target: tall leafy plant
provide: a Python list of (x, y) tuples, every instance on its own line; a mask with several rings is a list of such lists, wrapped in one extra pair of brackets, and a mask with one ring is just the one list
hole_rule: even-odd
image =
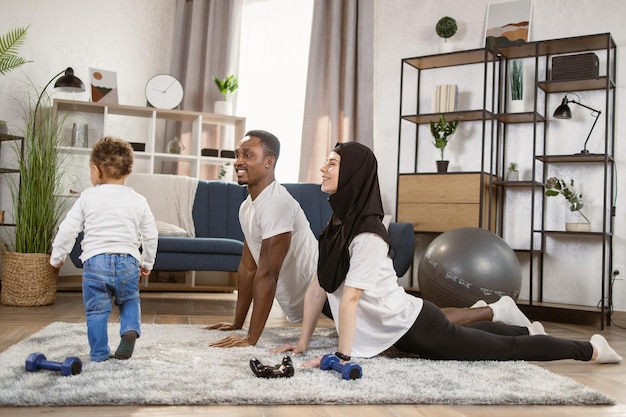
[(23, 151), (16, 149), (18, 157), (17, 168), (20, 177), (15, 176), (10, 183), (10, 187), (15, 221), (14, 251), (21, 253), (51, 253), (51, 244), (62, 216), (70, 203), (69, 199), (61, 195), (61, 186), (64, 170), (64, 154), (59, 151), (63, 138), (63, 122), (51, 107), (50, 97), (43, 92), (40, 97), (40, 104), (36, 111), (32, 109), (25, 109), (25, 119), (26, 131), (24, 135)]
[(12, 70), (17, 68), (26, 63), (31, 62), (18, 55), (18, 51), (24, 42), (28, 28), (29, 27), (19, 27), (9, 31), (0, 37), (0, 75), (5, 75)]

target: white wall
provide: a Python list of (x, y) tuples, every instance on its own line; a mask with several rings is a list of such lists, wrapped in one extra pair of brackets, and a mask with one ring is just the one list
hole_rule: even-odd
[[(385, 1), (377, 0), (375, 90), (375, 151), (379, 160), (379, 171), (386, 211), (395, 212), (397, 160), (397, 147), (399, 120), (400, 62), (404, 58), (438, 53), (441, 41), (434, 32), (434, 26), (440, 18), (447, 15), (455, 18), (460, 29), (452, 39), (454, 50), (482, 48), (487, 8), (487, 4), (502, 2), (497, 0), (441, 0), (436, 2), (424, 0), (401, 0)], [(620, 17), (626, 12), (626, 2), (618, 0), (533, 0), (530, 41), (610, 32), (618, 46), (616, 115), (620, 114), (620, 99), (624, 90), (625, 58), (619, 47), (626, 47), (626, 30)], [(559, 260), (546, 274), (549, 279), (546, 296), (556, 301), (595, 306), (599, 299), (599, 254), (593, 245), (581, 244), (568, 246), (568, 252), (559, 252), (563, 247), (549, 245), (546, 256)], [(623, 196), (618, 193), (617, 214), (615, 218), (614, 265), (625, 265), (626, 207), (620, 203)], [(626, 127), (618, 117), (616, 123), (616, 138), (617, 184), (623, 184), (626, 158), (626, 148), (621, 145)], [(454, 137), (446, 154), (459, 171), (463, 169), (463, 161), (477, 157), (474, 150), (463, 148), (463, 155), (454, 153)], [(616, 281), (614, 288), (615, 310), (626, 310), (626, 290), (624, 281)], [(551, 123), (550, 135), (569, 139), (572, 135), (556, 123)], [(591, 125), (591, 119), (580, 123), (581, 145)], [(584, 184), (583, 191), (594, 189), (598, 184)], [(602, 130), (599, 122), (595, 130)]]
[[(86, 85), (88, 91), (74, 95), (76, 100), (88, 101), (90, 97), (88, 67), (117, 71), (120, 104), (145, 106), (144, 86), (147, 80), (155, 74), (169, 72), (173, 38), (174, 20), (176, 2), (172, 0), (105, 0), (92, 1), (70, 0), (0, 0), (0, 32), (4, 34), (14, 28), (30, 25), (25, 42), (19, 54), (32, 62), (0, 78), (0, 117), (19, 126), (22, 115), (15, 107), (14, 99), (22, 99), (25, 93), (32, 92), (31, 83), (40, 90), (55, 75), (69, 66)], [(53, 97), (73, 98), (69, 93), (54, 93), (51, 86), (48, 91)]]

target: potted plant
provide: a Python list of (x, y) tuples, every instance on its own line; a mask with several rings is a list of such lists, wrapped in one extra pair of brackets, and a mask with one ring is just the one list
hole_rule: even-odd
[(436, 23), (435, 30), (438, 36), (444, 39), (444, 50), (449, 52), (449, 47), (447, 43), (448, 38), (452, 37), (457, 31), (457, 24), (455, 19), (448, 16), (444, 16)]
[(570, 180), (569, 185), (562, 178), (552, 177), (546, 181), (545, 185), (546, 189), (545, 194), (548, 197), (562, 195), (568, 203), (568, 207), (566, 219), (566, 231), (591, 231), (591, 223), (589, 219), (583, 212), (583, 208), (589, 208), (587, 203), (583, 199), (583, 194), (576, 191), (574, 187), (574, 179)]
[(524, 108), (523, 103), (523, 64), (522, 60), (513, 60), (511, 63), (510, 80), (511, 98), (511, 102), (509, 112), (511, 113), (522, 112)]
[(436, 161), (437, 167), (437, 172), (447, 172), (449, 161), (444, 159), (444, 152), (450, 138), (455, 132), (458, 126), (459, 122), (455, 121), (450, 122), (445, 120), (443, 113), (438, 122), (430, 121), (430, 129), (431, 133), (434, 138), (433, 144), (439, 151), (441, 157), (440, 161)]
[(214, 112), (218, 114), (232, 115), (232, 103), (228, 101), (230, 96), (235, 93), (239, 86), (237, 77), (232, 74), (228, 74), (225, 78), (221, 79), (217, 77), (213, 77), (213, 79), (224, 99), (223, 101), (217, 101), (214, 106)]
[(516, 162), (510, 162), (508, 166), (508, 172), (507, 170), (506, 180), (509, 181), (517, 181), (519, 180), (519, 176), (518, 165)]
[(45, 104), (25, 111), (25, 128), (23, 152), (16, 149), (18, 175), (14, 175), (9, 182), (13, 207), (15, 234), (2, 247), (2, 283), (1, 302), (6, 305), (31, 306), (46, 305), (54, 303), (56, 296), (58, 269), (53, 268), (49, 263), (52, 242), (59, 223), (71, 200), (61, 196), (61, 184), (64, 162), (62, 153), (58, 150), (63, 141), (63, 123), (52, 110), (49, 97), (42, 93), (37, 104)]

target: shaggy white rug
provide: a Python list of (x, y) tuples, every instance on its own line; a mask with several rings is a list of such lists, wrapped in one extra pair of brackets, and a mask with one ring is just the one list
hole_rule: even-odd
[[(335, 330), (321, 328), (316, 331), (308, 354), (291, 356), (296, 370), (293, 378), (262, 379), (255, 376), (249, 368), (249, 359), (256, 357), (264, 364), (273, 366), (280, 363), (283, 355), (269, 353), (269, 349), (297, 339), (300, 328), (267, 328), (257, 347), (227, 349), (209, 348), (209, 344), (225, 336), (225, 332), (204, 330), (201, 326), (187, 325), (144, 324), (132, 358), (127, 361), (111, 360), (99, 363), (90, 362), (85, 324), (56, 322), (0, 354), (0, 405), (35, 406), (47, 405), (212, 404), (340, 404), (410, 403), (429, 404), (546, 404), (557, 405), (614, 404), (610, 398), (575, 381), (522, 361), (508, 362), (483, 361), (479, 362), (436, 361), (409, 358), (394, 358), (383, 356), (359, 362), (363, 369), (363, 379), (343, 381), (337, 372), (298, 368), (300, 363), (312, 357), (334, 351), (337, 343)], [(61, 361), (68, 356), (79, 356), (83, 361), (83, 373), (67, 378), (55, 371), (25, 372), (25, 358), (32, 352), (42, 352), (48, 360)], [(109, 324), (110, 345), (113, 351), (119, 342), (119, 324)]]

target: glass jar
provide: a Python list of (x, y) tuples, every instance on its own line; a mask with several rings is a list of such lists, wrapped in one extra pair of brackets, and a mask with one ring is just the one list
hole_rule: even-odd
[(591, 203), (584, 200), (576, 203), (571, 203), (567, 202), (565, 210), (565, 227), (566, 231), (583, 232), (591, 232), (591, 226), (590, 220), (591, 210)]
[(183, 144), (179, 139), (180, 138), (176, 137), (174, 139), (168, 142), (167, 147), (167, 152), (173, 154), (181, 154), (182, 152), (185, 148)]

